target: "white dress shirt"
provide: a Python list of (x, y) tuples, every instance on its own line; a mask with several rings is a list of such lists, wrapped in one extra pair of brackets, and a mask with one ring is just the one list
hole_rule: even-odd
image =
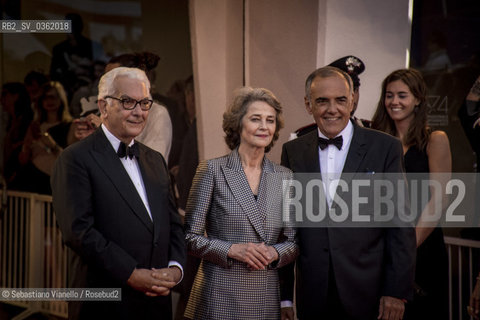
[[(131, 160), (129, 157), (124, 157), (119, 159), (127, 172), (137, 191), (143, 202), (151, 220), (153, 221), (153, 219), (148, 202), (145, 188), (138, 163), (137, 159), (134, 156)], [(117, 137), (116, 137), (102, 124), (101, 126), (107, 138), (110, 142), (116, 153), (121, 142)], [(132, 146), (134, 142), (133, 138), (129, 145)]]
[[(318, 147), (320, 169), (325, 193), (329, 207), (331, 207), (333, 200), (333, 196), (336, 189), (343, 170), (353, 134), (353, 125), (349, 120), (347, 126), (335, 137), (342, 136), (343, 142), (342, 148), (339, 150), (334, 144), (330, 144), (323, 150)], [(318, 129), (318, 136), (327, 139), (329, 139)], [(331, 192), (327, 192), (328, 189)]]

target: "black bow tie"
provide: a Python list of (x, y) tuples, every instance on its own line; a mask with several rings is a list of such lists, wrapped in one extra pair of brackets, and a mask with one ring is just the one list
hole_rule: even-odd
[(319, 137), (318, 139), (319, 147), (323, 150), (330, 144), (332, 144), (336, 146), (339, 150), (342, 148), (343, 142), (343, 138), (341, 135), (332, 139), (326, 139)]
[(139, 156), (139, 152), (138, 145), (136, 142), (132, 145), (131, 146), (127, 146), (125, 143), (121, 142), (118, 149), (117, 153), (120, 158), (123, 158), (128, 156), (131, 159), (135, 156), (138, 160)]

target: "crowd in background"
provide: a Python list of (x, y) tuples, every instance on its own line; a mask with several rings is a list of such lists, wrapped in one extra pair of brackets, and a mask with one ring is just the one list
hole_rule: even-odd
[[(61, 67), (53, 67), (54, 62), (59, 64), (57, 57), (52, 62), (52, 68), (56, 70), (54, 74), (49, 75), (36, 71), (29, 72), (25, 77), (24, 82), (11, 82), (2, 84), (1, 102), (2, 108), (7, 115), (3, 145), (2, 173), (9, 189), (47, 194), (51, 194), (49, 179), (53, 164), (61, 151), (68, 146), (90, 134), (101, 122), (97, 106), (98, 80), (105, 72), (117, 66), (137, 67), (146, 71), (152, 82), (155, 77), (155, 69), (160, 58), (156, 54), (148, 52), (122, 54), (107, 62), (89, 60), (87, 55), (82, 58), (82, 76), (69, 70), (63, 72)], [(183, 172), (193, 170), (186, 167), (191, 163), (194, 171), (198, 162), (198, 156), (189, 157), (185, 154), (188, 149), (191, 154), (197, 155), (196, 146), (195, 103), (193, 96), (193, 76), (176, 81), (166, 95), (153, 91), (152, 96), (155, 102), (151, 111), (149, 125), (138, 139), (161, 153), (168, 163), (173, 179), (180, 181), (178, 195), (184, 207), (191, 177), (184, 177)], [(189, 145), (183, 148), (187, 136)], [(186, 170), (179, 170), (179, 166), (184, 166)], [(63, 48), (68, 52), (71, 48)]]

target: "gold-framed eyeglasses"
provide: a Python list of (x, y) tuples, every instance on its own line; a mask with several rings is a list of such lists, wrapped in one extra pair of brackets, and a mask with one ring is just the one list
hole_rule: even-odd
[(105, 96), (104, 99), (110, 98), (119, 101), (124, 109), (127, 110), (133, 110), (138, 105), (136, 104), (140, 105), (141, 110), (146, 111), (150, 110), (153, 104), (153, 100), (148, 99), (136, 100), (130, 97), (121, 98), (117, 98), (112, 96)]

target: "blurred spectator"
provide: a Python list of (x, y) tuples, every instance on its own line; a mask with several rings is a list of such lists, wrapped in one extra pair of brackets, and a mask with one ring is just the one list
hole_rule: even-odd
[[(178, 209), (183, 217), (185, 214), (185, 209), (193, 179), (199, 162), (197, 137), (196, 114), (193, 75), (185, 80), (184, 91), (185, 102), (184, 102), (187, 116), (188, 128), (184, 137), (179, 158), (179, 163), (171, 171), (174, 176), (178, 193)], [(180, 294), (179, 300), (177, 306), (175, 319), (179, 320), (184, 319), (183, 316), (197, 270), (201, 260), (188, 254), (186, 266), (184, 270), (184, 280), (178, 285), (176, 289)]]
[(40, 89), (44, 84), (48, 82), (48, 77), (44, 74), (40, 72), (36, 71), (31, 71), (25, 76), (24, 81), (24, 83), (30, 97), (32, 108), (33, 109), (34, 109), (37, 101), (40, 94)]
[(84, 25), (81, 16), (75, 13), (70, 13), (65, 16), (65, 20), (71, 20), (72, 24), (72, 32), (67, 35), (67, 39), (54, 46), (52, 54), (52, 58), (50, 70), (51, 80), (60, 81), (67, 92), (68, 102), (75, 91), (80, 87), (89, 83), (92, 77), (91, 72), (91, 68), (93, 61), (104, 56), (103, 51), (100, 44), (93, 41), (82, 35)]
[(105, 70), (106, 63), (98, 60), (93, 62), (92, 70), (93, 78), (91, 82), (86, 85), (79, 88), (73, 95), (70, 105), (70, 111), (71, 115), (75, 118), (82, 116), (87, 112), (94, 109), (99, 109), (96, 105), (97, 98), (98, 92), (98, 83), (100, 78), (103, 74)]
[[(174, 82), (167, 92), (167, 97), (161, 97), (169, 112), (172, 123), (173, 134), (171, 151), (169, 157), (168, 164), (172, 174), (176, 176), (184, 138), (189, 126), (187, 118), (188, 118), (185, 105), (185, 81), (182, 79)], [(154, 96), (154, 99), (159, 99), (160, 97)]]
[(480, 75), (474, 83), (459, 110), (458, 115), (466, 135), (473, 150), (476, 154), (476, 166), (477, 172), (480, 172)]
[(20, 180), (23, 185), (15, 186), (17, 189), (44, 194), (51, 194), (50, 181), (50, 177), (53, 167), (55, 161), (64, 148), (75, 141), (72, 130), (70, 130), (72, 118), (68, 110), (68, 105), (65, 91), (60, 83), (52, 81), (47, 83), (42, 86), (41, 91), (36, 108), (36, 112), (34, 120), (28, 128), (21, 151), (19, 155), (19, 162), (25, 167), (22, 171), (23, 176)]
[(441, 31), (437, 30), (432, 33), (428, 39), (427, 48), (429, 54), (426, 61), (424, 67), (423, 65), (422, 71), (426, 72), (439, 71), (447, 71), (452, 66), (451, 61), (447, 52), (447, 42), (446, 37)]
[(31, 107), (29, 93), (22, 83), (11, 82), (13, 83), (7, 83), (2, 86), (1, 101), (4, 110), (8, 113), (9, 117), (7, 125), (7, 131), (4, 143), (4, 158), (3, 175), (8, 185), (15, 184), (15, 180), (17, 177), (17, 173), (20, 169), (20, 165), (18, 159), (19, 154), (22, 148), (23, 142), (28, 128), (33, 118), (33, 111)]
[(178, 205), (180, 209), (185, 210), (189, 192), (195, 172), (199, 162), (197, 139), (196, 118), (195, 100), (193, 82), (193, 76), (190, 76), (185, 82), (184, 92), (185, 92), (186, 121), (188, 126), (183, 139), (179, 160), (178, 169), (174, 169), (171, 171), (175, 172), (175, 178), (179, 195)]

